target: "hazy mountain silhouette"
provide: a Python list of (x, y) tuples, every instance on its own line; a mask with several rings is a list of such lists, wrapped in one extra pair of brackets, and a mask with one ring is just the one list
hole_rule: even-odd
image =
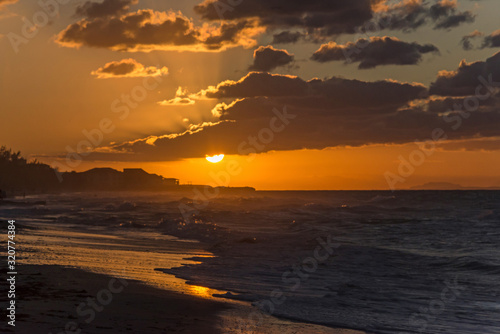
[(431, 182), (416, 186), (409, 188), (412, 190), (500, 190), (500, 187), (465, 187), (459, 184), (457, 184), (446, 182)]

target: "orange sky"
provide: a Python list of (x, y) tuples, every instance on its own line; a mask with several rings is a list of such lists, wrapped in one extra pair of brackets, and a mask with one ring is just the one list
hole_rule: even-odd
[[(138, 167), (186, 182), (214, 184), (212, 174), (226, 170), (229, 163), (237, 163), (240, 169), (230, 177), (230, 186), (253, 186), (259, 189), (388, 189), (387, 172), (399, 176), (396, 188), (406, 188), (429, 182), (450, 182), (470, 186), (500, 186), (499, 132), (494, 132), (496, 117), (489, 122), (477, 114), (465, 119), (459, 131), (446, 127), (445, 133), (453, 139), (428, 156), (410, 175), (402, 177), (398, 169), (400, 156), (406, 159), (419, 147), (412, 141), (429, 139), (433, 124), (418, 124), (424, 121), (391, 117), (415, 106), (413, 99), (423, 98), (419, 103), (431, 103), (422, 95), (407, 93), (412, 97), (391, 111), (395, 102), (380, 107), (388, 118), (386, 125), (397, 121), (399, 125), (387, 134), (364, 128), (377, 123), (363, 119), (358, 107), (341, 105), (335, 91), (326, 94), (328, 101), (314, 100), (322, 91), (309, 81), (318, 77), (327, 90), (331, 78), (342, 78), (347, 86), (359, 81), (371, 84), (379, 80), (390, 80), (401, 86), (406, 83), (427, 89), (448, 71), (457, 71), (462, 59), (484, 63), (498, 51), (498, 47), (480, 47), (499, 27), (497, 22), (498, 2), (491, 0), (477, 2), (459, 1), (450, 9), (449, 16), (468, 11), (475, 20), (445, 29), (436, 29), (438, 22), (429, 22), (415, 30), (386, 29), (368, 34), (341, 33), (329, 35), (320, 41), (308, 40), (272, 46), (293, 56), (293, 61), (263, 72), (256, 80), (267, 79), (264, 73), (269, 72), (280, 76), (272, 79), (293, 78), (309, 90), (303, 102), (295, 99), (299, 96), (272, 95), (270, 83), (238, 88), (250, 80), (248, 76), (252, 64), (257, 69), (254, 52), (260, 46), (273, 45), (273, 35), (290, 27), (266, 27), (254, 16), (236, 38), (208, 47), (210, 38), (223, 38), (218, 24), (230, 24), (238, 21), (208, 20), (193, 9), (200, 1), (169, 3), (154, 1), (128, 1), (129, 6), (109, 16), (95, 17), (89, 12), (77, 15), (79, 3), (61, 5), (47, 23), (41, 22), (30, 38), (23, 35), (26, 19), (31, 21), (43, 10), (36, 2), (21, 1), (0, 5), (0, 143), (62, 169), (81, 171), (95, 167)], [(69, 26), (85, 21), (88, 25), (106, 22), (149, 11), (155, 15), (152, 25), (175, 18), (190, 23), (189, 31), (197, 41), (174, 41), (191, 44), (173, 45), (161, 38), (147, 45), (139, 42), (133, 47), (112, 44), (121, 36), (102, 36), (100, 41), (91, 40), (83, 35), (63, 35)], [(411, 65), (381, 64), (369, 69), (360, 69), (358, 60), (350, 65), (340, 61), (315, 62), (311, 56), (323, 45), (347, 45), (358, 38), (390, 36), (405, 43), (431, 44), (440, 50), (420, 55), (422, 59)], [(246, 155), (238, 155), (236, 149), (241, 141), (238, 132), (247, 131), (242, 138), (255, 133), (272, 115), (272, 107), (288, 105), (300, 113), (298, 121), (277, 134), (251, 162)], [(104, 123), (108, 129), (91, 148), (98, 153), (73, 164), (66, 163), (65, 156), (89, 138), (85, 134), (101, 128)], [(469, 39), (475, 47), (466, 51), (460, 45), (462, 37), (479, 30), (483, 35)], [(222, 163), (212, 164), (204, 160), (204, 154), (227, 153)], [(240, 130), (219, 131), (221, 120), (238, 124)], [(232, 79), (228, 85), (245, 91), (231, 94), (216, 86)], [(22, 42), (13, 47), (12, 36), (24, 36)], [(120, 156), (113, 153), (125, 148), (133, 153)], [(189, 129), (196, 134), (173, 138)], [(247, 10), (250, 4), (242, 4), (235, 12)], [(365, 95), (352, 98), (354, 104), (364, 100)], [(124, 96), (133, 96), (129, 105), (124, 102)], [(206, 151), (197, 150), (197, 137), (200, 147), (207, 147)], [(213, 111), (216, 106), (222, 107), (220, 114)], [(254, 94), (255, 89), (264, 89), (264, 93)], [(396, 99), (386, 89), (388, 99)], [(407, 126), (407, 134), (399, 133)], [(256, 105), (243, 106), (247, 101)], [(349, 118), (356, 113), (356, 121)]]
[[(384, 146), (374, 145), (358, 148), (340, 148), (320, 150), (306, 150), (268, 153), (256, 155), (252, 161), (248, 161), (249, 157), (236, 156), (226, 156), (222, 162), (213, 164), (203, 158), (174, 162), (126, 163), (90, 162), (82, 164), (79, 170), (83, 171), (90, 168), (110, 166), (119, 169), (124, 167), (143, 168), (149, 172), (171, 177), (179, 178), (181, 183), (208, 184), (215, 186), (224, 185), (228, 174), (229, 186), (245, 186), (250, 185), (260, 190), (275, 190), (302, 189), (306, 190), (387, 189), (389, 186), (385, 177), (386, 172), (398, 173), (400, 154), (407, 160), (412, 152), (419, 148), (414, 144)], [(469, 186), (500, 186), (500, 178), (498, 174), (500, 159), (498, 152), (468, 151), (445, 151), (439, 150), (428, 157), (422, 165), (416, 166), (413, 174), (402, 182), (396, 184), (396, 189), (404, 189), (430, 182), (447, 182)], [(229, 175), (228, 162), (238, 164), (235, 173)]]

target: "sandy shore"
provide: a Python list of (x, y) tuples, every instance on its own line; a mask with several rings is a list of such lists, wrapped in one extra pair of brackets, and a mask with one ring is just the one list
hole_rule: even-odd
[[(18, 268), (19, 273), (16, 291), (17, 307), (15, 332), (6, 327), (6, 320), (2, 321), (0, 332), (31, 333), (79, 333), (78, 328), (83, 333), (171, 333), (219, 333), (216, 314), (228, 307), (223, 303), (153, 288), (134, 281), (123, 281), (109, 276), (91, 273), (76, 269), (70, 269), (57, 266), (37, 266), (23, 265)], [(6, 295), (5, 286), (2, 285), (1, 295)]]
[[(8, 326), (6, 316), (0, 323), (0, 333), (42, 334), (159, 333), (292, 334), (352, 334), (361, 332), (339, 329), (280, 319), (264, 314), (256, 326), (248, 319), (257, 309), (248, 303), (213, 297), (213, 294), (223, 294), (227, 291), (210, 290), (201, 282), (201, 286), (189, 285), (183, 280), (154, 269), (197, 264), (189, 258), (211, 256), (204, 244), (180, 239), (152, 231), (138, 229), (133, 231), (116, 229), (109, 230), (86, 223), (87, 215), (94, 215), (99, 218), (99, 212), (81, 214), (80, 210), (73, 211), (71, 223), (54, 224), (52, 216), (45, 217), (48, 213), (34, 210), (33, 216), (16, 223), (17, 272), (16, 301), (16, 325), (14, 329)], [(7, 283), (3, 278), (0, 282), (0, 308), (5, 311), (7, 307)], [(0, 252), (6, 256), (5, 245), (0, 243)], [(128, 219), (131, 213), (127, 211), (122, 215)], [(122, 281), (117, 277), (126, 277), (128, 281)], [(152, 220), (152, 217), (141, 217), (145, 220)]]
[[(0, 326), (0, 333), (70, 334), (85, 333), (99, 334), (104, 333), (191, 333), (195, 334), (228, 333), (246, 333), (250, 334), (271, 333), (359, 334), (360, 332), (286, 321), (267, 316), (261, 326), (248, 331), (240, 331), (239, 319), (244, 318), (249, 310), (249, 306), (232, 304), (221, 301), (208, 299), (155, 288), (132, 280), (125, 280), (105, 275), (87, 272), (83, 270), (50, 265), (20, 265), (18, 271), (16, 293), (16, 326), (14, 331), (4, 320)], [(7, 295), (6, 285), (2, 283), (0, 294)], [(7, 306), (3, 298), (1, 306), (4, 311)]]

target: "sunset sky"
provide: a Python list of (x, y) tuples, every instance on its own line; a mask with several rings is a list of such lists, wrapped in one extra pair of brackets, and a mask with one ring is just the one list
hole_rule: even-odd
[[(470, 186), (500, 186), (500, 27), (498, 23), (500, 4), (497, 0), (405, 0), (401, 1), (367, 0), (296, 1), (286, 0), (211, 0), (201, 1), (109, 0), (100, 1), (56, 0), (0, 0), (0, 143), (62, 170), (82, 171), (95, 167), (140, 167), (151, 172), (198, 184), (253, 186), (259, 189), (373, 189), (406, 188), (429, 182), (450, 182)], [(221, 163), (209, 163), (205, 155), (226, 154)], [(218, 183), (222, 174), (231, 176), (226, 182)]]

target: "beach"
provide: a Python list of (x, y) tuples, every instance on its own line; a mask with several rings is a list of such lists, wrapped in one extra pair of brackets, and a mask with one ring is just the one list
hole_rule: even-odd
[[(194, 333), (216, 334), (221, 333), (307, 333), (356, 334), (361, 332), (283, 321), (268, 317), (259, 329), (246, 332), (238, 329), (238, 316), (245, 312), (245, 307), (237, 307), (220, 300), (218, 301), (152, 287), (138, 281), (125, 280), (105, 275), (92, 273), (82, 270), (51, 265), (23, 265), (19, 267), (20, 276), (17, 287), (18, 299), (15, 329), (2, 323), (2, 332), (21, 333), (45, 333), (49, 334), (70, 333)], [(6, 292), (2, 284), (2, 295)]]
[[(176, 267), (200, 265), (203, 259), (215, 256), (209, 249), (214, 247), (213, 242), (194, 240), (198, 237), (205, 236), (207, 231), (203, 226), (188, 231), (184, 238), (173, 237), (174, 231), (164, 233), (153, 228), (157, 224), (149, 225), (158, 215), (157, 210), (165, 210), (165, 199), (151, 201), (156, 195), (134, 195), (138, 202), (129, 202), (130, 193), (118, 197), (113, 194), (67, 194), (43, 196), (44, 204), (26, 205), (4, 204), (1, 208), (2, 219), (21, 217), (16, 220), (17, 269), (16, 286), (16, 326), (14, 331), (4, 321), (2, 331), (20, 333), (201, 333), (279, 333), (358, 334), (362, 332), (309, 323), (275, 316), (258, 310), (251, 302), (228, 297), (228, 290), (211, 288), (210, 284), (194, 283), (166, 272)], [(7, 286), (3, 284), (1, 294), (5, 295)], [(27, 199), (33, 202), (42, 199), (37, 197)], [(2, 300), (2, 309), (8, 307)], [(166, 206), (171, 207), (172, 203), (168, 200)]]
[[(223, 303), (194, 297), (151, 287), (136, 281), (117, 279), (106, 275), (91, 273), (83, 270), (47, 265), (43, 266), (22, 265), (18, 270), (17, 301), (16, 325), (14, 330), (8, 327), (3, 330), (15, 333), (97, 333), (164, 333), (168, 332), (189, 333), (219, 333), (217, 313), (228, 307)], [(85, 306), (79, 308), (81, 303)], [(94, 300), (89, 302), (88, 298)]]
[[(500, 324), (497, 316), (500, 285), (498, 281), (498, 245), (499, 193), (486, 191), (332, 192), (288, 192), (257, 192), (252, 196), (225, 196), (214, 198), (196, 214), (184, 217), (179, 209), (194, 202), (183, 194), (163, 193), (80, 193), (28, 196), (25, 201), (44, 204), (23, 205), (7, 204), (0, 206), (0, 220), (15, 220), (18, 293), (15, 298), (20, 311), (16, 320), (21, 333), (31, 333), (30, 326), (48, 334), (59, 334), (70, 321), (68, 332), (81, 328), (83, 333), (152, 333), (156, 332), (247, 334), (302, 333), (365, 333), (384, 334), (453, 333), (457, 334), (494, 333)], [(471, 206), (473, 201), (479, 201), (482, 206)]]

